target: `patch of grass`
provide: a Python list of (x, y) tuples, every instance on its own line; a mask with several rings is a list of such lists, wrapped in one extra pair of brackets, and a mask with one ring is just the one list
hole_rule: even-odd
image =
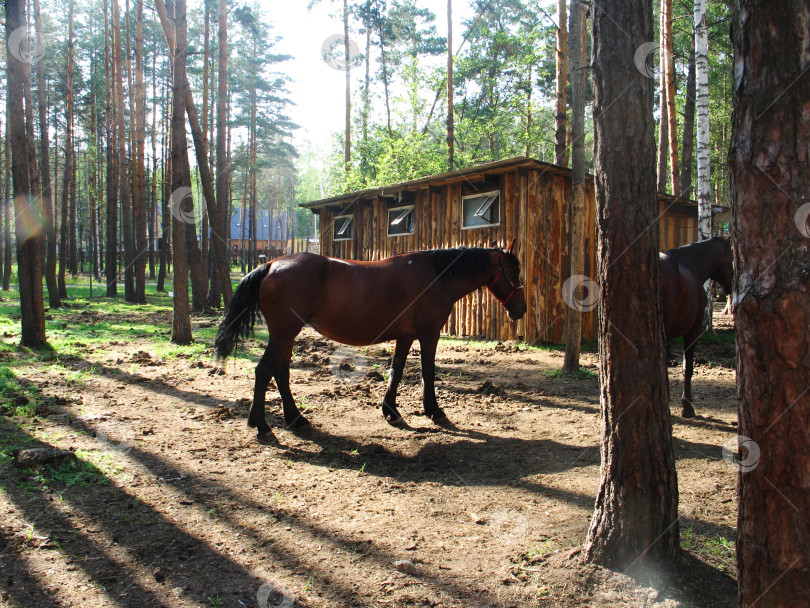
[(690, 526), (681, 532), (681, 544), (682, 548), (691, 551), (717, 566), (719, 570), (733, 569), (736, 559), (736, 549), (734, 541), (723, 536), (716, 534), (710, 537), (703, 537), (695, 533), (692, 526)]
[(728, 344), (735, 345), (735, 331), (731, 330), (721, 330), (719, 331), (709, 332), (702, 335), (700, 339), (702, 341), (718, 344)]

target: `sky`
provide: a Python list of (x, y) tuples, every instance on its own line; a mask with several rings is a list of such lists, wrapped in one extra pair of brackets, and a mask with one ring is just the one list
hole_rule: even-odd
[[(277, 51), (294, 57), (282, 68), (295, 80), (289, 84), (290, 98), (297, 104), (289, 110), (292, 120), (301, 127), (294, 134), (293, 143), (301, 150), (309, 140), (315, 149), (328, 150), (331, 134), (343, 131), (345, 116), (345, 72), (328, 64), (322, 57), (322, 46), (332, 36), (338, 36), (342, 42), (343, 22), (337, 13), (343, 5), (331, 0), (323, 0), (308, 11), (309, 0), (296, 0), (276, 1), (262, 0), (276, 34), (283, 38), (277, 45)], [(431, 9), (436, 16), (436, 30), (441, 37), (447, 35), (446, 12), (447, 4), (445, 0), (422, 0), (418, 5)], [(454, 17), (453, 36), (456, 50), (461, 39), (462, 21), (472, 15), (468, 1), (455, 0), (453, 4)], [(350, 32), (350, 38), (360, 53), (365, 50), (365, 35)], [(353, 83), (353, 103), (359, 103), (359, 90)], [(358, 67), (353, 77), (361, 75), (363, 68)]]

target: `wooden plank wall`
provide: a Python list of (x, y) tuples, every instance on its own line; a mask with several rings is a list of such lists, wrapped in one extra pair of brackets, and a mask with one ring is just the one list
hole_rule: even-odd
[[(457, 303), (443, 331), (452, 335), (485, 338), (495, 340), (519, 339), (531, 344), (565, 342), (567, 307), (562, 297), (562, 287), (569, 274), (569, 253), (571, 176), (534, 169), (526, 171), (512, 169), (500, 175), (500, 226), (467, 230), (461, 230), (462, 182), (441, 185), (439, 189), (424, 189), (413, 192), (415, 211), (415, 231), (413, 235), (387, 236), (388, 206), (380, 199), (365, 199), (353, 204), (355, 236), (353, 240), (332, 242), (333, 211), (321, 210), (321, 253), (337, 258), (376, 260), (415, 250), (458, 247), (488, 247), (494, 241), (501, 246), (508, 246), (514, 237), (518, 237), (518, 252), (528, 309), (525, 318), (518, 322), (512, 322), (501, 305), (485, 288), (475, 291)], [(696, 218), (668, 210), (661, 201), (660, 240), (662, 251), (696, 240)], [(595, 197), (593, 183), (586, 183), (585, 250), (584, 276), (596, 279)], [(595, 340), (597, 333), (598, 313), (595, 309), (583, 315), (583, 340)]]

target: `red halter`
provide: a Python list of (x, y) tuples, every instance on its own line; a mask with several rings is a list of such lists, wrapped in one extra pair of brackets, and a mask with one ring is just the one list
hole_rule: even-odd
[[(500, 258), (498, 272), (492, 282), (487, 287), (495, 298), (499, 300), (505, 307), (509, 300), (514, 296), (517, 291), (524, 289), (524, 287), (521, 283), (515, 284), (504, 271), (503, 265), (504, 253), (501, 249), (498, 251)], [(496, 294), (491, 288), (499, 281), (499, 279), (503, 276), (511, 287), (512, 288), (509, 294), (503, 299)]]

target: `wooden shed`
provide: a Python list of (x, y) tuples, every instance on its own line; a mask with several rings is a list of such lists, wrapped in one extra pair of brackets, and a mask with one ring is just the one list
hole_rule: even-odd
[[(571, 182), (571, 170), (525, 157), (518, 157), (382, 187), (354, 192), (301, 204), (320, 216), (320, 241), (322, 255), (344, 259), (377, 260), (410, 251), (463, 246), (489, 246), (493, 241), (505, 247), (517, 236), (528, 311), (520, 322), (510, 321), (499, 303), (483, 288), (458, 301), (444, 331), (452, 335), (484, 337), (488, 339), (519, 339), (530, 343), (565, 342), (567, 307), (562, 296), (562, 287), (569, 275), (569, 241)], [(659, 193), (661, 251), (692, 242), (697, 239), (697, 204)], [(588, 176), (586, 186), (585, 275), (595, 278), (595, 213), (593, 179)], [(584, 314), (583, 338), (590, 341), (596, 337), (597, 310)]]

